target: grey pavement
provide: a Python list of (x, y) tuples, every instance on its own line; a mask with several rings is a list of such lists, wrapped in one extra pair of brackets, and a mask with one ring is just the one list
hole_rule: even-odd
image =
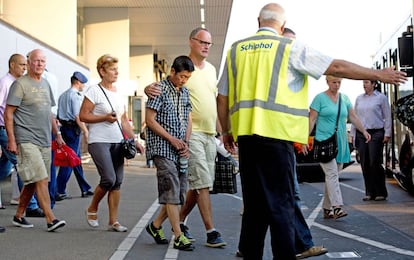
[[(109, 259), (113, 260), (126, 259), (153, 260), (164, 259), (197, 260), (212, 259), (235, 259), (241, 220), (240, 211), (242, 205), (239, 180), (239, 192), (233, 195), (225, 194), (211, 194), (214, 220), (215, 225), (227, 243), (227, 247), (215, 249), (204, 246), (206, 239), (205, 231), (197, 207), (190, 215), (187, 222), (191, 232), (196, 239), (194, 252), (183, 252), (172, 249), (170, 245), (157, 245), (142, 228), (158, 211), (155, 169), (145, 167), (144, 157), (139, 155), (134, 160), (130, 160), (126, 166), (119, 211), (119, 221), (130, 229), (126, 234), (106, 231), (108, 216), (106, 198), (101, 202), (98, 214), (101, 226), (95, 229), (89, 227), (86, 221), (85, 210), (91, 198), (81, 198), (79, 188), (74, 177), (69, 180), (68, 192), (73, 198), (57, 202), (54, 211), (57, 217), (67, 221), (67, 226), (52, 233), (46, 232), (46, 224), (44, 218), (28, 218), (36, 227), (29, 229), (15, 227), (10, 223), (17, 207), (9, 205), (11, 190), (9, 179), (1, 182), (3, 202), (7, 209), (0, 211), (0, 224), (8, 229), (0, 235), (0, 259), (66, 259), (70, 260), (93, 259)], [(363, 202), (363, 183), (359, 165), (354, 164), (341, 173), (341, 187), (348, 216), (338, 220), (324, 220), (320, 208), (323, 191), (323, 182), (301, 183), (302, 210), (310, 225), (315, 244), (324, 244), (329, 250), (329, 254), (310, 259), (379, 259), (414, 259), (414, 197), (402, 190), (393, 179), (386, 180), (390, 198), (384, 202)], [(93, 188), (97, 185), (99, 178), (93, 163), (87, 160), (83, 163), (86, 177)], [(268, 236), (263, 259), (272, 259)], [(170, 225), (167, 220), (163, 229), (168, 239), (172, 235)]]

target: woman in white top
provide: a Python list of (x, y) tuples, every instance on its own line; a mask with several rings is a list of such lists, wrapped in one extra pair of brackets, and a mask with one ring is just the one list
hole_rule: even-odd
[[(120, 199), (120, 189), (123, 178), (124, 159), (121, 152), (121, 142), (125, 135), (129, 138), (134, 138), (134, 134), (131, 126), (128, 121), (125, 111), (122, 111), (122, 106), (118, 99), (116, 88), (113, 83), (117, 81), (118, 73), (118, 59), (109, 55), (102, 55), (97, 62), (97, 69), (102, 81), (97, 85), (92, 86), (86, 91), (80, 112), (80, 120), (88, 124), (89, 131), (88, 142), (88, 150), (97, 168), (99, 174), (101, 178), (99, 183), (95, 190), (92, 201), (86, 211), (87, 222), (92, 227), (98, 227), (99, 225), (97, 214), (99, 203), (108, 192), (109, 223), (108, 230), (123, 232), (127, 232), (127, 227), (121, 225), (118, 221), (118, 207)], [(143, 153), (144, 149), (138, 142), (135, 142), (138, 151)], [(122, 133), (117, 122), (122, 113), (121, 119)]]

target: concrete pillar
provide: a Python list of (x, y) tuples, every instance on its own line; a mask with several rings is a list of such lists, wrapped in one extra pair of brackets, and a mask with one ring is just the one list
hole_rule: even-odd
[[(96, 63), (99, 57), (105, 54), (111, 54), (119, 59), (118, 67), (119, 67), (118, 85), (124, 81), (128, 81), (129, 77), (129, 27), (128, 8), (86, 8), (83, 10), (84, 18), (85, 43), (87, 43), (85, 47), (85, 62), (91, 70), (91, 80), (95, 80), (98, 83), (100, 79), (96, 67)], [(122, 87), (118, 89), (122, 91)]]
[[(136, 92), (136, 96), (141, 99), (140, 105), (139, 109), (137, 106), (138, 102), (134, 102), (131, 107), (133, 111), (131, 111), (135, 126), (135, 130), (139, 131), (141, 128), (141, 124), (144, 119), (145, 121), (145, 103), (147, 98), (144, 92), (144, 88), (155, 81), (154, 73), (153, 56), (153, 46), (131, 46), (130, 51), (130, 79), (137, 81), (138, 87)], [(140, 116), (135, 115), (139, 112)], [(139, 120), (139, 118), (140, 122), (134, 122)]]
[(152, 46), (131, 46), (130, 51), (130, 79), (138, 82), (138, 94), (143, 94), (143, 88), (155, 80), (154, 74), (153, 59), (153, 50)]

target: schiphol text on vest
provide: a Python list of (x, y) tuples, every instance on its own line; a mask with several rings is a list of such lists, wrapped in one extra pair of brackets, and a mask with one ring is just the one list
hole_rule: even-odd
[(256, 43), (254, 44), (250, 43), (241, 45), (240, 47), (240, 51), (254, 50), (259, 49), (271, 49), (273, 44), (273, 42), (269, 43), (259, 42), (261, 43)]

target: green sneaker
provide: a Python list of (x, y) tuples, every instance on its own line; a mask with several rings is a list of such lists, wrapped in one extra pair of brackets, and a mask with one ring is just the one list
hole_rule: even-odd
[(174, 249), (182, 250), (187, 251), (193, 251), (195, 247), (192, 244), (188, 239), (187, 236), (186, 238), (182, 232), (178, 238), (174, 240), (174, 246), (173, 244)]
[(146, 226), (146, 230), (153, 238), (157, 244), (167, 244), (169, 243), (167, 239), (165, 237), (161, 226), (157, 229), (154, 227), (152, 222)]

